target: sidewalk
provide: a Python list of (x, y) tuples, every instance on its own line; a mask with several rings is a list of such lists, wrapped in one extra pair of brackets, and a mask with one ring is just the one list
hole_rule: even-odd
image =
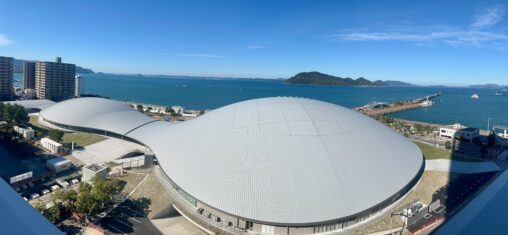
[(436, 160), (426, 160), (425, 171), (434, 171), (449, 172), (469, 174), (487, 172), (498, 171), (501, 169), (493, 162), (488, 161), (484, 162), (467, 162), (450, 160), (442, 159), (438, 159)]

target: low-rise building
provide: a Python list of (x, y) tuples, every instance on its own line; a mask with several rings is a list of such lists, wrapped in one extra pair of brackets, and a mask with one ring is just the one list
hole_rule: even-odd
[(63, 152), (63, 145), (55, 141), (45, 137), (41, 139), (41, 145), (51, 153), (53, 154), (57, 154)]
[(27, 99), (32, 99), (36, 97), (36, 93), (34, 89), (25, 89), (23, 93), (24, 98)]
[(67, 170), (71, 168), (72, 166), (72, 161), (69, 160), (62, 157), (58, 157), (48, 160), (46, 163), (47, 168), (56, 173), (59, 173)]
[(496, 145), (504, 146), (508, 146), (508, 127), (502, 126), (494, 126), (493, 131), (494, 129), (494, 133), (496, 136)]
[(468, 127), (459, 130), (456, 135), (458, 136), (455, 136), (459, 138), (462, 140), (469, 141), (467, 142), (472, 142), (480, 136), (480, 131), (478, 128)]
[(458, 123), (454, 124), (443, 127), (442, 126), (439, 130), (440, 137), (447, 138), (451, 139), (456, 137), (456, 134), (457, 130), (464, 128), (466, 127)]
[(444, 138), (453, 139), (459, 139), (467, 141), (472, 142), (477, 138), (478, 138), (480, 134), (480, 130), (477, 128), (467, 127), (458, 123), (455, 124), (439, 128), (439, 133), (440, 137)]
[(196, 111), (185, 110), (181, 113), (183, 117), (190, 117), (194, 118), (198, 116), (198, 112)]
[(17, 126), (14, 126), (14, 131), (21, 135), (23, 138), (28, 139), (33, 139), (35, 136), (35, 131), (31, 128), (25, 128)]
[(105, 180), (108, 172), (108, 168), (105, 165), (97, 163), (93, 163), (84, 167), (83, 168), (82, 173), (82, 177), (81, 181), (87, 183), (92, 184), (94, 178), (101, 179)]

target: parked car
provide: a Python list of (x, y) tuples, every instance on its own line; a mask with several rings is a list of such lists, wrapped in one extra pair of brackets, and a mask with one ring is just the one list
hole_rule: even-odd
[(42, 195), (46, 195), (47, 194), (51, 192), (47, 189), (43, 189), (41, 192)]
[(59, 187), (61, 186), (56, 185), (52, 185), (54, 186), (51, 186), (51, 191), (53, 192), (61, 188)]
[(37, 193), (34, 193), (30, 195), (30, 198), (33, 199), (39, 198), (41, 196)]

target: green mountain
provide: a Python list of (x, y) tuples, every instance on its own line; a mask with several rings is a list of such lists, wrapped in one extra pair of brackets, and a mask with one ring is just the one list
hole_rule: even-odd
[(347, 78), (343, 78), (317, 72), (303, 72), (299, 73), (285, 81), (286, 84), (293, 84), (314, 85), (318, 85), (341, 86), (385, 86), (384, 82), (377, 80), (379, 81), (372, 82), (362, 77), (356, 79)]
[(392, 86), (403, 87), (416, 86), (414, 85), (413, 84), (399, 81), (398, 81), (390, 80), (383, 81), (385, 82), (383, 83), (387, 86)]

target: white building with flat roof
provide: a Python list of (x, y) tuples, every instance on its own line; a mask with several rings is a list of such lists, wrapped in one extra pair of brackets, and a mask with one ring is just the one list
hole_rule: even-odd
[(35, 131), (31, 128), (25, 128), (17, 126), (14, 126), (14, 131), (21, 135), (23, 138), (28, 139), (33, 139), (35, 136)]
[(62, 144), (50, 139), (45, 137), (41, 139), (41, 145), (51, 153), (53, 154), (57, 154), (62, 152), (63, 150), (63, 146)]
[(454, 124), (443, 127), (440, 127), (439, 132), (440, 137), (450, 139), (458, 139), (465, 140), (471, 142), (473, 141), (480, 136), (480, 130), (477, 128), (468, 127), (458, 123)]
[(494, 133), (496, 136), (496, 145), (503, 146), (508, 146), (508, 127), (506, 126), (494, 126), (493, 131), (494, 129)]
[(108, 172), (108, 168), (106, 165), (98, 163), (93, 163), (83, 167), (82, 172), (82, 177), (81, 181), (87, 183), (92, 184), (94, 179), (96, 178), (105, 180)]
[(47, 168), (56, 173), (59, 173), (67, 170), (71, 168), (72, 166), (72, 161), (62, 157), (59, 157), (48, 160), (46, 163)]

